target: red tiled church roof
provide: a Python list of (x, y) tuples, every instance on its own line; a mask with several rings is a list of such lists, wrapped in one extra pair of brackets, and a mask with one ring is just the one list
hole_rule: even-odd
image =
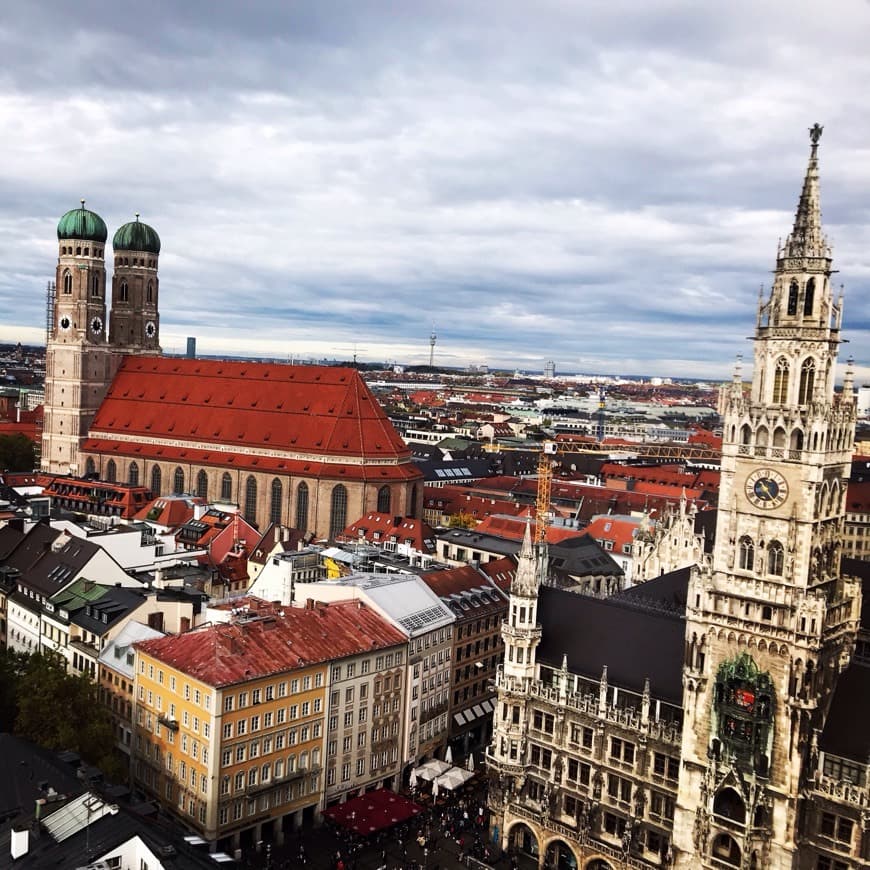
[[(90, 428), (91, 438), (84, 443), (83, 451), (167, 459), (275, 471), (330, 475), (329, 463), (351, 471), (344, 461), (406, 464), (402, 472), (388, 464), (383, 475), (377, 465), (359, 476), (391, 479), (419, 477), (416, 467), (410, 465), (410, 452), (359, 375), (350, 368), (130, 356), (124, 360)], [(250, 455), (251, 450), (278, 452), (279, 457)]]

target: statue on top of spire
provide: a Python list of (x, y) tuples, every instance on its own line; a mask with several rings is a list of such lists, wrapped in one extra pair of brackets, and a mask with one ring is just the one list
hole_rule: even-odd
[(822, 134), (823, 130), (823, 126), (816, 122), (809, 130), (811, 142), (813, 146), (817, 146)]

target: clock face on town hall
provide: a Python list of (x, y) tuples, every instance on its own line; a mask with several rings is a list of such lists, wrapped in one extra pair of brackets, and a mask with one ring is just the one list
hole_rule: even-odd
[(781, 506), (787, 500), (789, 492), (787, 480), (776, 470), (769, 468), (758, 468), (751, 472), (746, 479), (745, 492), (747, 498), (755, 507), (763, 509), (773, 509)]

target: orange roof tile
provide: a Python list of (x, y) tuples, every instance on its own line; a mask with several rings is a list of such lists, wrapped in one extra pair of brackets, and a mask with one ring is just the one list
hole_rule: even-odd
[[(132, 356), (125, 358), (90, 428), (91, 438), (84, 444), (84, 451), (166, 458), (183, 458), (200, 463), (220, 465), (235, 461), (241, 467), (304, 473), (306, 464), (321, 463), (324, 456), (345, 469), (344, 459), (408, 463), (407, 477), (421, 476), (410, 462), (410, 453), (357, 371), (350, 368)], [(279, 457), (250, 455), (250, 450), (275, 451)], [(311, 473), (329, 474), (329, 466), (322, 465)], [(378, 466), (368, 469), (369, 476), (378, 476)], [(385, 477), (396, 477), (394, 465)]]

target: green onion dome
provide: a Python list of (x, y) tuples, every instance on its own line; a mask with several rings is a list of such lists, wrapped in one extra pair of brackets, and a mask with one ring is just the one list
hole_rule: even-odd
[(68, 211), (60, 220), (57, 227), (58, 240), (73, 239), (105, 243), (107, 239), (107, 231), (106, 224), (100, 216), (84, 207), (85, 200), (81, 200), (81, 207)]
[(160, 238), (153, 228), (139, 220), (139, 216), (137, 213), (135, 221), (124, 224), (116, 232), (113, 238), (113, 247), (115, 251), (135, 251), (159, 254), (161, 245)]

